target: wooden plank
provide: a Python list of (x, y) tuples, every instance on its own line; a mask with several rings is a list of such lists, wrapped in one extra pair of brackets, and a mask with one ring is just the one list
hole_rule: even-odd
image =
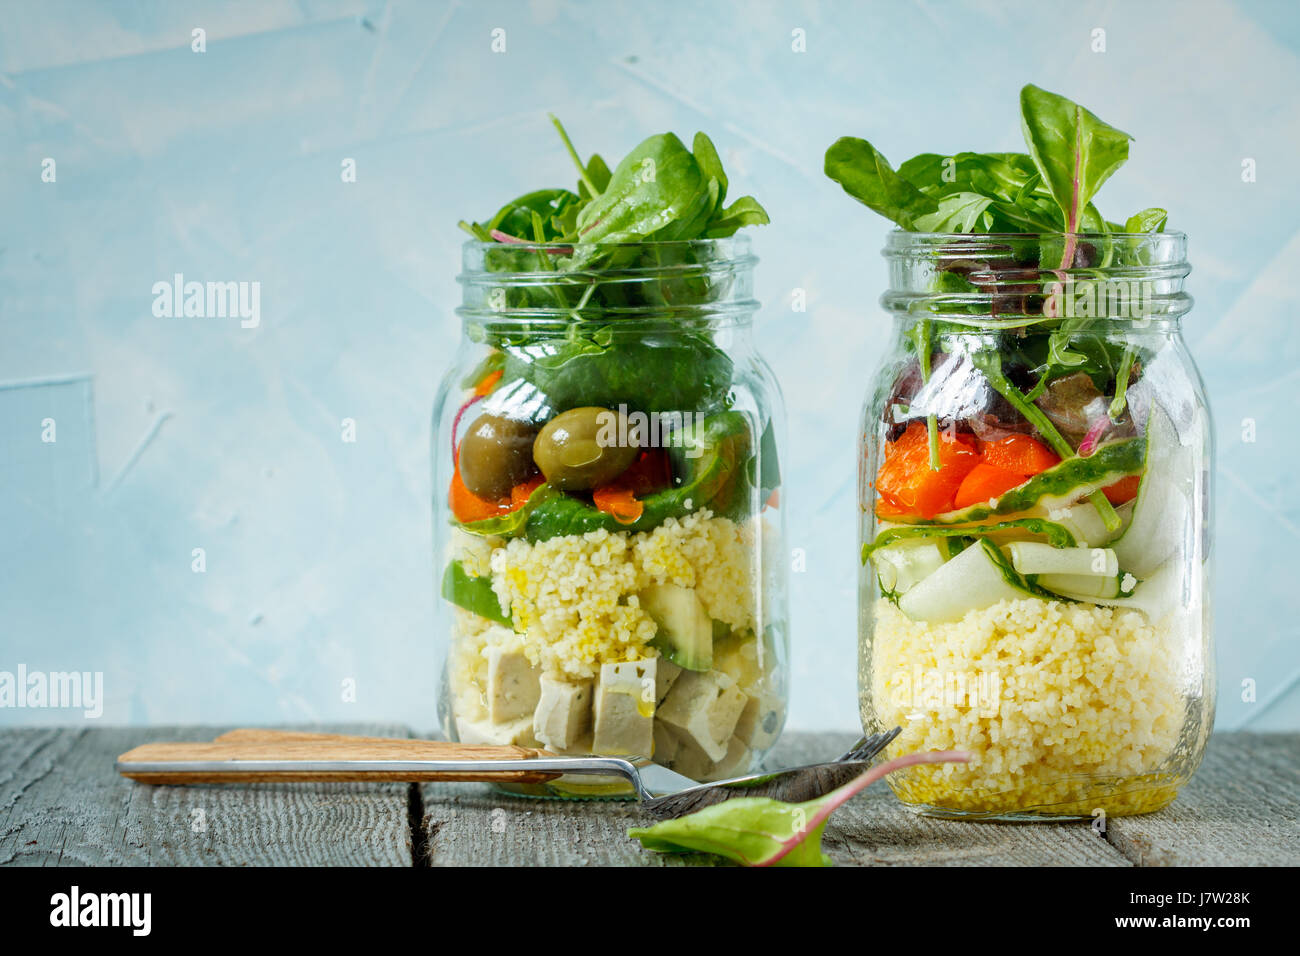
[[(265, 784), (241, 786), (158, 787), (129, 782), (112, 771), (116, 755), (148, 741), (211, 740), (222, 728), (188, 728), (21, 729), (0, 733), (0, 865), (375, 865), (408, 866), (412, 863), (409, 797), (412, 791), (407, 784)], [(401, 725), (349, 727), (352, 732), (391, 736), (409, 736)]]
[(1140, 866), (1190, 865), (1275, 866), (1300, 866), (1300, 734), (1265, 734), (1233, 733), (1212, 736), (1203, 765), (1172, 805), (1155, 814), (1109, 820), (1108, 840), (1131, 861)]
[[(901, 805), (883, 780), (835, 812), (825, 830), (823, 847), (838, 865), (883, 866), (1126, 866), (1130, 863), (1085, 822), (1014, 824), (958, 821), (921, 816)], [(778, 757), (793, 764), (835, 757), (853, 743), (855, 737), (844, 733), (788, 736), (778, 747)]]
[[(721, 861), (704, 855), (663, 855), (644, 850), (625, 835), (627, 827), (654, 822), (631, 803), (539, 800), (510, 796), (480, 785), (425, 784), (422, 788), (423, 836), (416, 839), (426, 865), (543, 865), (547, 866), (710, 865)], [(1085, 823), (1020, 825), (968, 823), (919, 817), (901, 806), (882, 783), (837, 812), (825, 832), (824, 847), (838, 865), (1129, 865), (1127, 860)], [(855, 741), (854, 734), (786, 734), (772, 756), (770, 765), (791, 766), (837, 756)]]

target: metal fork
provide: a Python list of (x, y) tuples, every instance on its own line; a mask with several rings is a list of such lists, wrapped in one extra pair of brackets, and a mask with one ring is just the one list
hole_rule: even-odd
[(575, 787), (590, 787), (594, 795), (628, 795), (610, 792), (607, 781), (611, 776), (625, 780), (645, 811), (667, 819), (737, 796), (765, 796), (795, 802), (822, 796), (870, 768), (872, 759), (902, 730), (897, 729), (863, 738), (841, 756), (829, 762), (748, 775), (703, 784), (652, 762), (601, 756), (561, 756), (521, 747), (471, 746), (451, 742), (259, 730), (234, 730), (209, 743), (147, 743), (118, 757), (117, 772), (139, 782), (157, 784), (352, 781), (477, 781), (550, 785), (563, 779), (558, 795)]

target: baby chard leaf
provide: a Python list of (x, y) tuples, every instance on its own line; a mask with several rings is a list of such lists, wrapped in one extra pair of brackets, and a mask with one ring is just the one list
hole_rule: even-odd
[(1078, 233), (1089, 203), (1100, 187), (1127, 159), (1131, 136), (1110, 126), (1073, 101), (1030, 84), (1024, 87), (1020, 95), (1022, 129), (1026, 143), (1046, 187), (1062, 211), (1065, 233)]
[(819, 799), (793, 804), (762, 797), (736, 797), (690, 814), (643, 828), (630, 828), (627, 836), (640, 840), (645, 848), (660, 852), (709, 852), (748, 866), (830, 866), (831, 860), (821, 850), (821, 837), (831, 813), (870, 785), (890, 773), (913, 765), (968, 761), (970, 755), (963, 752), (941, 751), (910, 754), (878, 765)]

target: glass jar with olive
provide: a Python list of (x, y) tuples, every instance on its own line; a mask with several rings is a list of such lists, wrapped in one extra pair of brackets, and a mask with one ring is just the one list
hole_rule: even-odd
[[(573, 248), (470, 241), (464, 246), (462, 341), (434, 408), (435, 531), (441, 594), (440, 719), (448, 737), (467, 743), (525, 745), (559, 753), (620, 755), (653, 760), (702, 781), (747, 771), (778, 738), (786, 711), (786, 601), (777, 451), (783, 420), (779, 390), (752, 342), (752, 255), (745, 237), (584, 248), (582, 270), (562, 268)], [(541, 795), (610, 795), (610, 789), (562, 781), (511, 788)]]

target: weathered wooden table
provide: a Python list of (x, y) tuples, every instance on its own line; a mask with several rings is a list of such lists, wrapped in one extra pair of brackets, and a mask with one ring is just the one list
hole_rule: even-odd
[[(0, 731), (0, 864), (11, 865), (581, 865), (695, 865), (717, 862), (706, 856), (666, 856), (643, 850), (624, 831), (648, 819), (630, 804), (547, 801), (508, 797), (479, 784), (322, 784), (203, 787), (155, 787), (132, 783), (113, 774), (114, 757), (138, 744), (158, 740), (210, 740), (224, 728), (27, 729)], [(966, 823), (920, 817), (902, 808), (881, 783), (833, 815), (823, 846), (842, 865), (1300, 865), (1300, 734), (1224, 734), (1215, 736), (1201, 771), (1170, 808), (1144, 817), (1111, 819), (1104, 837), (1085, 822), (1021, 825)], [(832, 757), (853, 741), (851, 733), (789, 734), (772, 758), (785, 765)], [(404, 727), (370, 725), (329, 730), (407, 737)]]

